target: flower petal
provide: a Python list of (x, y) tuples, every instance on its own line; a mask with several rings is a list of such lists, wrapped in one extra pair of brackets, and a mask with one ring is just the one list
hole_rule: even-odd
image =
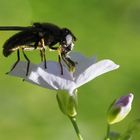
[(96, 57), (94, 56), (90, 58), (88, 58), (84, 56), (79, 53), (72, 52), (69, 54), (71, 58), (74, 62), (77, 62), (76, 69), (76, 70), (73, 75), (74, 77), (78, 77), (79, 75), (80, 74), (84, 71), (89, 67), (95, 63), (96, 63)]
[(29, 72), (28, 76), (25, 75), (26, 71), (27, 64), (24, 62), (19, 62), (12, 72), (10, 72), (10, 75), (20, 77), (24, 79), (29, 82), (39, 85), (39, 86), (55, 90), (66, 90), (71, 91), (69, 90), (75, 89), (75, 85), (73, 81), (72, 82), (72, 77), (69, 72), (64, 66), (63, 69), (63, 75), (61, 75), (61, 71), (59, 63), (51, 61), (48, 61), (47, 64), (47, 69), (44, 68), (44, 63), (37, 65), (31, 63), (30, 65)]
[(39, 85), (39, 84), (43, 86), (41, 87), (46, 87), (50, 89), (54, 89), (52, 86), (41, 80), (39, 80), (39, 76), (36, 72), (38, 67), (36, 67), (38, 66), (31, 63), (29, 69), (29, 73), (27, 77), (26, 75), (27, 67), (27, 63), (25, 62), (20, 61), (16, 66), (10, 73), (9, 71), (9, 75), (14, 76), (21, 78), (22, 78), (26, 81), (31, 82), (31, 83)]
[(76, 85), (76, 89), (77, 88), (86, 83), (90, 81), (91, 80), (92, 80), (100, 75), (101, 75), (105, 73), (116, 69), (119, 68), (119, 65), (115, 64), (113, 61), (106, 59), (107, 60), (102, 60), (94, 64), (90, 65), (90, 67), (86, 67), (88, 68), (84, 70), (86, 71), (84, 71), (77, 76), (75, 80)]

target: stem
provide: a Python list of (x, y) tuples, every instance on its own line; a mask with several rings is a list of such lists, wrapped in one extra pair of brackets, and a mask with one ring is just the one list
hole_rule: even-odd
[(110, 126), (111, 125), (107, 124), (107, 129), (106, 136), (105, 140), (110, 140), (109, 136), (110, 132)]
[(78, 139), (79, 140), (83, 140), (83, 138), (80, 133), (78, 126), (76, 122), (76, 118), (74, 117), (69, 117), (76, 132)]

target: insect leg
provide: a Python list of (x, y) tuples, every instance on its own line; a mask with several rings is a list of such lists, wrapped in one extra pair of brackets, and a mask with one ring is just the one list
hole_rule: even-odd
[(25, 58), (27, 61), (27, 66), (26, 75), (27, 77), (29, 72), (30, 60), (29, 59), (26, 55), (23, 49), (22, 50), (23, 54)]
[(70, 67), (70, 66), (68, 62), (62, 54), (62, 59), (68, 67), (69, 69)]
[(61, 75), (63, 75), (63, 67), (61, 61), (62, 60), (61, 53), (62, 49), (61, 51), (61, 47), (57, 47), (49, 46), (48, 45), (49, 49), (56, 51), (58, 51), (58, 61), (60, 65), (61, 71)]
[(44, 60), (44, 64), (45, 70), (47, 68), (46, 59), (45, 50), (45, 46), (44, 39), (42, 37), (40, 44), (41, 42), (41, 51), (40, 49), (41, 60)]
[(58, 60), (60, 65), (61, 71), (61, 75), (63, 75), (63, 67), (61, 61), (61, 55), (58, 55)]
[(45, 51), (44, 47), (42, 51), (43, 53), (44, 60), (44, 64), (45, 70), (47, 67), (47, 66), (46, 62), (47, 64), (46, 59)]
[(75, 65), (76, 63), (72, 61), (69, 57), (63, 54), (62, 53), (62, 58), (64, 62), (65, 62), (69, 69), (69, 71), (74, 72), (75, 70)]
[(75, 67), (76, 62), (72, 61), (69, 57), (65, 57), (66, 60), (70, 63), (72, 67)]
[(41, 49), (40, 52), (41, 61), (43, 61), (43, 53)]
[(14, 64), (10, 71), (5, 74), (7, 74), (13, 70), (16, 66), (17, 64), (20, 60), (20, 53), (18, 49), (17, 51), (17, 60)]
[(61, 71), (61, 75), (63, 75), (63, 68), (62, 64), (61, 60), (62, 62), (61, 50), (62, 52), (61, 47), (57, 47), (58, 55), (58, 61), (60, 65)]

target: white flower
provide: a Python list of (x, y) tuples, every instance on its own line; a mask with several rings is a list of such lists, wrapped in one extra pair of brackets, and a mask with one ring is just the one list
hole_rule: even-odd
[(66, 67), (64, 65), (63, 68), (63, 75), (61, 75), (61, 72), (60, 65), (58, 62), (48, 61), (47, 64), (47, 69), (44, 68), (44, 63), (38, 64), (30, 64), (29, 73), (27, 77), (26, 75), (26, 71), (27, 63), (25, 62), (19, 62), (12, 72), (10, 72), (10, 75), (20, 77), (24, 79), (29, 82), (33, 83), (45, 88), (56, 90), (63, 90), (68, 91), (69, 94), (72, 95), (75, 89), (76, 89), (84, 84), (105, 73), (116, 69), (120, 66), (118, 65), (117, 65), (112, 61), (108, 59), (102, 60), (98, 62), (97, 63), (94, 57), (90, 58), (91, 59), (86, 58), (78, 53), (74, 53), (70, 54), (72, 60), (77, 61), (76, 70), (74, 73), (70, 73)]
[(108, 123), (111, 124), (117, 123), (123, 120), (129, 113), (131, 111), (132, 103), (134, 96), (131, 92), (130, 94), (129, 94), (125, 96), (120, 97), (119, 99), (114, 101), (112, 105), (110, 107), (108, 111)]

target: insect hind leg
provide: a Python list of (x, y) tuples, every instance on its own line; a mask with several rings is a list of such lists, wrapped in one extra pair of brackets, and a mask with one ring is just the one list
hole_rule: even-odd
[(5, 74), (9, 74), (12, 70), (13, 72), (13, 70), (16, 66), (20, 60), (20, 53), (18, 49), (17, 52), (17, 60), (14, 64), (10, 71)]
[(27, 61), (27, 67), (26, 71), (26, 75), (27, 77), (29, 72), (30, 60), (29, 59), (25, 53), (23, 49), (22, 50), (24, 56)]

